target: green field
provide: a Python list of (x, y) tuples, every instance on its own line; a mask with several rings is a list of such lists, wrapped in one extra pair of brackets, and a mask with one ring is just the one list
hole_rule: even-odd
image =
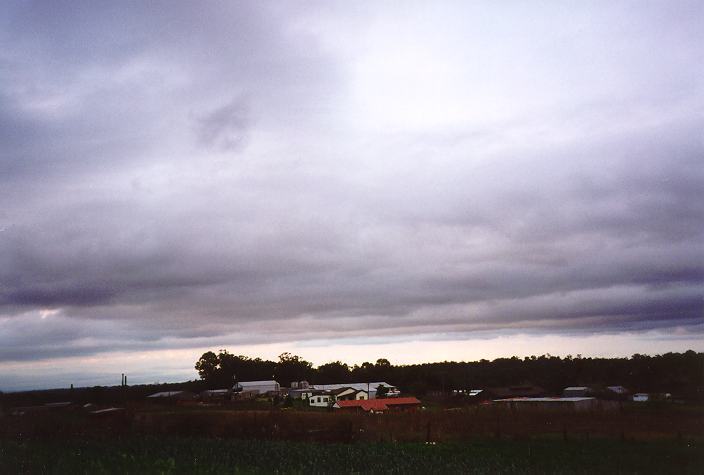
[(450, 473), (704, 473), (704, 451), (700, 443), (681, 441), (620, 441), (606, 440), (566, 441), (559, 440), (485, 441), (429, 445), (420, 443), (384, 443), (330, 444), (274, 441), (228, 440), (208, 438), (183, 438), (130, 437), (112, 440), (98, 440), (92, 439), (0, 441), (0, 473), (78, 473), (94, 474), (107, 473), (202, 474), (225, 473), (429, 473), (434, 471)]

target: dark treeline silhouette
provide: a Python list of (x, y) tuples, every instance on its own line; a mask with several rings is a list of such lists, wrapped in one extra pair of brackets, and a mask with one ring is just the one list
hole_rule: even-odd
[(306, 380), (317, 384), (373, 381), (384, 381), (396, 385), (404, 392), (422, 396), (437, 391), (449, 392), (455, 389), (480, 389), (529, 383), (542, 387), (549, 394), (558, 395), (566, 386), (583, 385), (622, 385), (634, 392), (670, 392), (674, 398), (692, 401), (704, 401), (704, 354), (691, 351), (650, 356), (636, 354), (629, 358), (606, 358), (560, 357), (547, 355), (524, 358), (501, 358), (490, 361), (429, 363), (397, 366), (384, 359), (352, 366), (337, 361), (314, 367), (310, 362), (289, 353), (281, 354), (277, 362), (235, 355), (221, 349), (219, 353), (207, 352), (195, 363), (201, 380), (173, 383), (106, 387), (102, 386), (18, 392), (0, 393), (0, 412), (11, 407), (62, 401), (71, 401), (76, 403), (116, 404), (142, 400), (149, 394), (159, 391), (174, 390), (186, 390), (198, 392), (204, 389), (229, 387), (235, 381), (276, 379), (283, 387), (294, 381)]
[(0, 393), (0, 414), (3, 408), (39, 405), (55, 402), (71, 402), (79, 405), (89, 403), (99, 405), (111, 405), (115, 404), (122, 405), (130, 402), (143, 400), (150, 394), (161, 391), (187, 391), (198, 392), (208, 388), (204, 380), (195, 380), (172, 383), (165, 383), (143, 384), (124, 386), (102, 386), (48, 389)]
[(208, 387), (226, 387), (235, 381), (275, 379), (284, 387), (295, 381), (306, 380), (317, 384), (375, 381), (386, 381), (399, 387), (402, 391), (422, 396), (430, 392), (475, 389), (531, 383), (541, 387), (551, 394), (559, 394), (566, 386), (583, 385), (622, 385), (634, 392), (668, 392), (681, 399), (704, 400), (704, 354), (691, 351), (651, 356), (636, 354), (629, 358), (585, 358), (580, 355), (563, 357), (547, 355), (519, 358), (501, 358), (490, 361), (429, 363), (397, 366), (384, 359), (352, 366), (337, 360), (314, 368), (310, 362), (289, 353), (282, 354), (277, 362), (233, 354), (221, 349), (218, 354), (211, 352), (204, 353), (195, 365), (201, 378)]

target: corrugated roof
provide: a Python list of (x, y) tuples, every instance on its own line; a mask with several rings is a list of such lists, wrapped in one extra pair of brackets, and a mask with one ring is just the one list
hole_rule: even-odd
[(519, 396), (518, 398), (498, 399), (493, 402), (578, 402), (588, 400), (594, 400), (594, 397), (527, 397), (523, 398)]
[(125, 411), (126, 410), (124, 408), (112, 407), (109, 408), (103, 409), (90, 412), (90, 414), (97, 415), (99, 415), (113, 413)]
[(378, 386), (382, 385), (388, 388), (393, 388), (397, 387), (386, 382), (372, 382), (368, 383), (364, 383), (350, 383), (328, 384), (318, 384), (312, 385), (315, 389), (326, 390), (335, 390), (343, 388), (352, 388), (358, 390), (362, 390), (366, 391), (369, 386), (370, 392), (376, 391)]
[(278, 384), (277, 381), (273, 380), (264, 380), (260, 381), (246, 381), (236, 383), (238, 384), (242, 387), (252, 386), (267, 385), (274, 385)]
[(148, 396), (146, 397), (152, 398), (171, 397), (184, 393), (184, 391), (166, 391), (162, 392), (158, 392)]
[(401, 398), (378, 399), (366, 400), (358, 400), (338, 401), (335, 405), (340, 408), (353, 408), (358, 407), (365, 411), (383, 411), (395, 406), (404, 406), (417, 405), (422, 404), (416, 397), (405, 397)]
[(621, 386), (609, 386), (606, 388), (615, 393), (623, 394), (628, 392), (628, 391), (625, 387)]

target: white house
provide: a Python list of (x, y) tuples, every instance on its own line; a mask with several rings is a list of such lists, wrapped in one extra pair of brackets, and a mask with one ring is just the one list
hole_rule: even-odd
[(645, 402), (649, 401), (650, 397), (651, 396), (647, 393), (637, 393), (633, 395), (633, 401), (636, 402)]
[(352, 388), (352, 389), (365, 391), (369, 390), (367, 398), (372, 399), (376, 398), (376, 394), (377, 388), (381, 385), (388, 388), (387, 397), (397, 397), (401, 392), (394, 386), (386, 382), (371, 382), (365, 383), (341, 383), (339, 384), (313, 385), (314, 389), (318, 390), (331, 391), (347, 388)]
[(369, 400), (368, 394), (366, 390), (360, 390), (347, 387), (349, 388), (342, 388), (338, 390), (332, 392), (335, 397), (335, 401), (342, 400)]
[(329, 407), (335, 400), (333, 394), (318, 394), (309, 397), (308, 400), (310, 406), (317, 407)]
[(236, 383), (233, 387), (233, 392), (251, 392), (257, 394), (265, 394), (271, 392), (280, 392), (280, 387), (279, 383), (273, 380), (266, 380), (264, 381), (245, 381)]

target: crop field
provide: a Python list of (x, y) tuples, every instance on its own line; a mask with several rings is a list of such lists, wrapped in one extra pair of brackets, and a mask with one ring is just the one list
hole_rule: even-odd
[(128, 473), (150, 474), (283, 473), (428, 473), (435, 472), (450, 473), (701, 473), (704, 469), (704, 452), (701, 445), (694, 442), (658, 441), (621, 441), (597, 440), (565, 442), (561, 440), (502, 441), (479, 440), (468, 443), (429, 444), (413, 443), (379, 443), (329, 444), (306, 442), (234, 440), (174, 437), (133, 437), (110, 440), (89, 439), (4, 441), (0, 442), (0, 473), (69, 473), (73, 474)]
[(92, 418), (81, 410), (59, 411), (0, 418), (0, 438), (28, 437), (67, 438), (75, 436), (169, 436), (319, 442), (464, 442), (478, 438), (511, 439), (528, 439), (545, 436), (569, 440), (608, 438), (622, 440), (691, 440), (704, 438), (704, 411), (700, 406), (627, 408), (620, 412), (559, 413), (548, 411), (513, 411), (497, 407), (476, 407), (457, 411), (445, 410), (375, 415), (313, 411), (243, 410), (171, 406), (167, 407), (152, 407), (136, 406), (110, 418)]
[(234, 410), (223, 407), (133, 405), (111, 417), (93, 417), (78, 409), (0, 416), (0, 474), (31, 473), (180, 473), (427, 473), (433, 471), (452, 473), (704, 473), (704, 412), (700, 406), (629, 406), (618, 412), (560, 413), (548, 411), (511, 411), (496, 406), (374, 415), (320, 411), (270, 410)]

